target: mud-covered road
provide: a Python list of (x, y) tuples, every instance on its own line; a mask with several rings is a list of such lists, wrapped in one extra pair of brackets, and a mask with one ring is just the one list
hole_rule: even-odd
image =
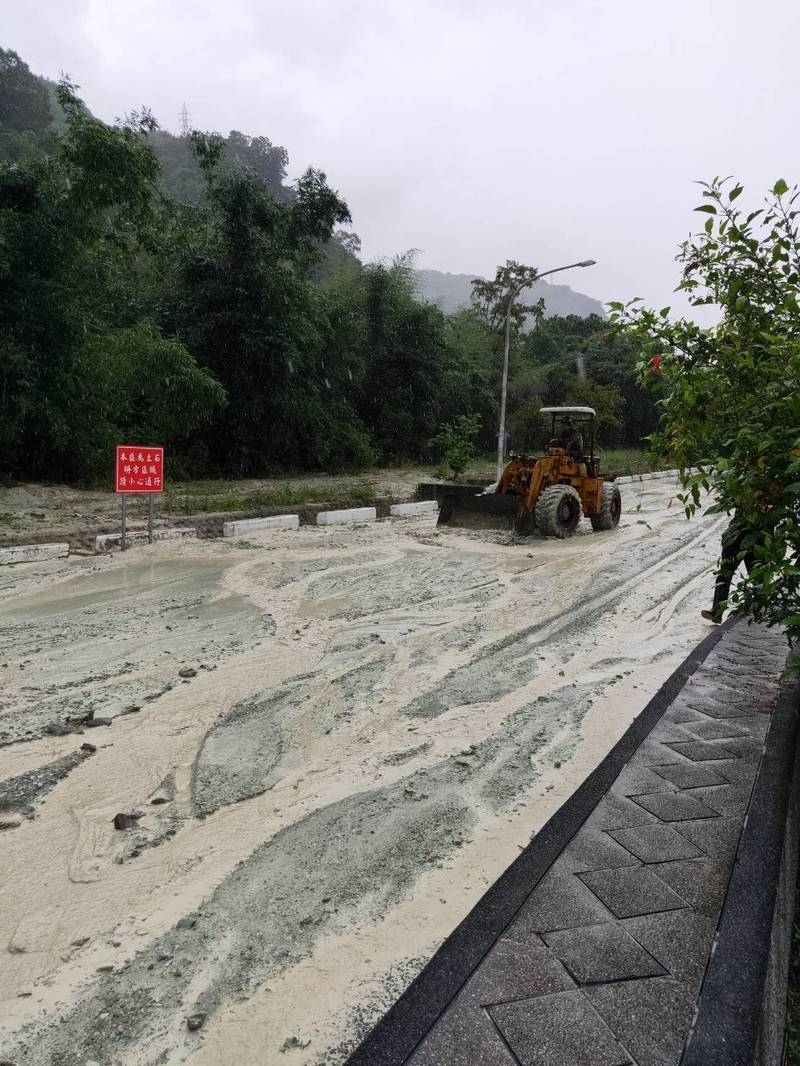
[[(337, 1064), (536, 831), (596, 765), (670, 672), (708, 630), (698, 613), (709, 598), (721, 524), (715, 517), (686, 521), (679, 506), (667, 507), (673, 486), (653, 480), (628, 489), (620, 529), (558, 542), (436, 530), (433, 517), (263, 535), (243, 542), (163, 544), (102, 558), (75, 558), (0, 572), (0, 947), (0, 1059), (16, 1065), (263, 1064)], [(114, 829), (116, 814), (142, 815), (128, 829)]]

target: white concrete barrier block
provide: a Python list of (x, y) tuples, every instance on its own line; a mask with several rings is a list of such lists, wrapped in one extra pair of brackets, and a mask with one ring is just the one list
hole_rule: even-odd
[[(154, 541), (188, 539), (197, 537), (197, 530), (193, 527), (154, 528), (153, 537)], [(95, 551), (104, 551), (121, 545), (121, 533), (97, 535), (95, 542)], [(148, 543), (148, 530), (136, 530), (134, 531), (126, 531), (126, 547)]]
[(390, 505), (390, 516), (411, 516), (429, 512), (438, 511), (439, 505), (436, 500), (425, 500), (423, 501)]
[(623, 475), (625, 476), (620, 476), (615, 479), (615, 484), (627, 484), (631, 483), (633, 479), (630, 475)]
[(377, 516), (377, 511), (375, 507), (356, 508), (318, 512), (316, 520), (317, 526), (338, 524), (368, 522), (376, 520)]
[(223, 523), (223, 537), (244, 535), (270, 529), (285, 529), (294, 530), (299, 528), (300, 522), (299, 515), (280, 515), (273, 516), (231, 521)]
[(44, 543), (31, 545), (15, 546), (0, 549), (0, 565), (9, 565), (28, 562), (38, 562), (58, 558), (63, 558), (69, 556), (69, 543)]

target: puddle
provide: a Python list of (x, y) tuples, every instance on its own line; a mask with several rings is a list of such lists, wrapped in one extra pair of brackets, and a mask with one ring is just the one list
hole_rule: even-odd
[(75, 612), (131, 596), (146, 596), (152, 593), (176, 595), (189, 592), (196, 597), (200, 591), (210, 591), (219, 581), (227, 566), (221, 562), (213, 563), (170, 559), (114, 564), (112, 569), (88, 575), (80, 574), (61, 584), (18, 599), (13, 606), (0, 609), (0, 618), (26, 620)]

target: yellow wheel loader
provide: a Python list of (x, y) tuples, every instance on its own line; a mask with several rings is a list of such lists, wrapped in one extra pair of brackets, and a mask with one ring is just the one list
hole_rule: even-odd
[[(523, 535), (536, 529), (545, 536), (564, 538), (576, 533), (582, 515), (588, 517), (594, 530), (610, 530), (618, 525), (621, 513), (621, 498), (618, 486), (600, 474), (599, 457), (595, 449), (595, 411), (588, 407), (548, 407), (540, 409), (540, 414), (552, 417), (551, 438), (543, 456), (536, 458), (511, 453), (496, 485), (480, 495), (460, 494), (446, 495), (441, 502), (438, 525), (477, 529), (511, 529)], [(582, 429), (588, 430), (589, 447), (585, 450)]]

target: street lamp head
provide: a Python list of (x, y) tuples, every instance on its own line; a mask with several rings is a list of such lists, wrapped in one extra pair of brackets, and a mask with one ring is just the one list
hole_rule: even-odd
[(596, 264), (596, 260), (587, 260), (575, 264), (579, 267), (588, 267)]

